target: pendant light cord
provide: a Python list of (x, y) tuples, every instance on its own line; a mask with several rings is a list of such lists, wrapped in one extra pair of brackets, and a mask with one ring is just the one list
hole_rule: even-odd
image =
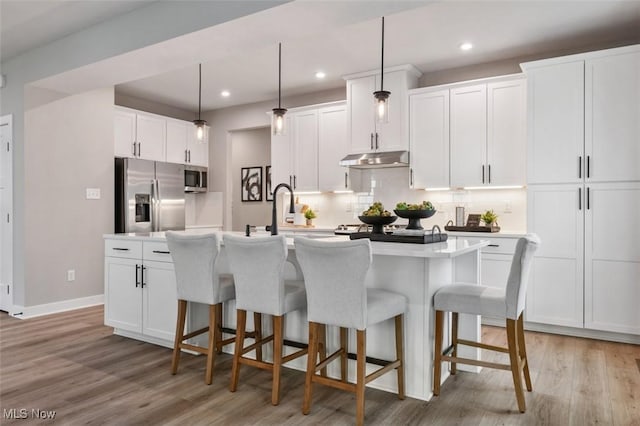
[(199, 65), (199, 105), (198, 116), (198, 120), (201, 120), (201, 62)]
[(381, 59), (381, 86), (380, 90), (383, 91), (384, 67), (384, 15), (382, 18), (382, 38)]
[(281, 109), (281, 43), (279, 43), (279, 52), (278, 75), (279, 84), (278, 91), (278, 108)]

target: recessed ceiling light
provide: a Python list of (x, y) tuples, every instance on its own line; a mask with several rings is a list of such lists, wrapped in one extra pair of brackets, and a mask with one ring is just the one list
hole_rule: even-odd
[(459, 48), (464, 51), (470, 50), (473, 48), (473, 44), (472, 44), (468, 42), (465, 42), (460, 44)]
[(224, 97), (228, 97), (230, 96), (230, 92), (226, 90), (224, 90), (221, 92), (221, 96)]
[(319, 72), (316, 72), (315, 77), (318, 79), (322, 79), (326, 77), (326, 76), (325, 72), (321, 71), (317, 71)]

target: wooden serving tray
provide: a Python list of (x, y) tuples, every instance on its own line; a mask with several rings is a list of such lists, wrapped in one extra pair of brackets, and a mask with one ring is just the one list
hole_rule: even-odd
[(499, 226), (487, 227), (489, 226), (459, 226), (447, 225), (443, 228), (447, 231), (473, 232), (481, 232), (492, 233), (501, 231)]

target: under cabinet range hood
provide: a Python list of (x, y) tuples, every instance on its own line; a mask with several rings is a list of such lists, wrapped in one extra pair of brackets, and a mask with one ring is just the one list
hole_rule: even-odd
[(378, 152), (358, 154), (350, 154), (343, 158), (339, 163), (342, 166), (354, 168), (376, 168), (399, 167), (405, 167), (409, 166), (409, 151), (390, 151), (388, 152)]

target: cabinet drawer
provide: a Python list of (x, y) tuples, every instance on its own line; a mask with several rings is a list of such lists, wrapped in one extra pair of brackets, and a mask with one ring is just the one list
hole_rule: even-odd
[(174, 262), (171, 256), (166, 242), (153, 242), (155, 241), (147, 242), (145, 240), (143, 247), (143, 258), (146, 262), (148, 260), (164, 262)]
[(512, 255), (516, 252), (515, 251), (517, 240), (516, 238), (492, 238), (488, 236), (480, 238), (476, 237), (463, 237), (471, 242), (478, 242), (482, 240), (490, 240), (490, 245), (482, 248), (481, 253), (505, 254)]
[(142, 241), (119, 239), (105, 239), (105, 256), (123, 258), (142, 259)]

